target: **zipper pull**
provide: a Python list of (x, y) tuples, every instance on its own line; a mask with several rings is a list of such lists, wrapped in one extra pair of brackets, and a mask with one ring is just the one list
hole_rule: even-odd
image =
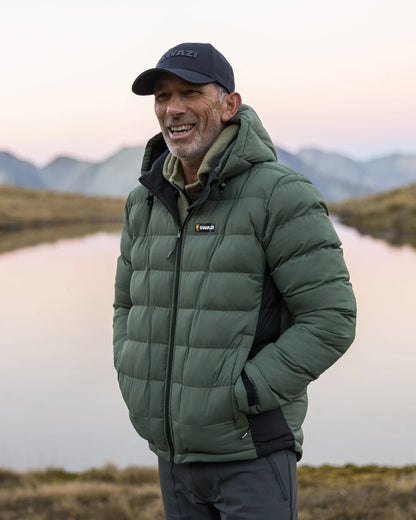
[(168, 261), (175, 252), (177, 248), (179, 240), (180, 240), (182, 232), (181, 228), (178, 229), (177, 237), (174, 248), (170, 251), (169, 252), (167, 256), (167, 259)]
[(245, 439), (247, 436), (250, 430), (250, 428), (248, 428), (241, 437), (241, 440)]

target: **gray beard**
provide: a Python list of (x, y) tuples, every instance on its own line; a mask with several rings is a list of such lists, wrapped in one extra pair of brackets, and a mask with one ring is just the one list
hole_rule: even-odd
[(217, 128), (215, 127), (210, 130), (209, 134), (204, 136), (198, 135), (196, 139), (187, 147), (183, 150), (179, 145), (177, 150), (176, 145), (170, 142), (169, 137), (164, 137), (165, 142), (171, 154), (180, 159), (193, 162), (199, 161), (201, 164), (204, 157), (223, 129), (221, 127), (219, 133)]
[(197, 142), (195, 145), (185, 150), (182, 149), (177, 151), (176, 146), (172, 145), (168, 142), (166, 142), (168, 149), (172, 155), (180, 159), (191, 161), (195, 161), (200, 160), (201, 162), (206, 153), (211, 146), (207, 147), (199, 147)]

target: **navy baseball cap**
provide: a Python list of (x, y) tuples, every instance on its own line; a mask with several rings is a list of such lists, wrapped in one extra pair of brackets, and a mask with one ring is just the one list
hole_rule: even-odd
[(215, 82), (221, 85), (230, 93), (234, 92), (235, 87), (233, 70), (231, 66), (224, 56), (209, 43), (182, 43), (168, 50), (160, 59), (155, 68), (149, 69), (140, 74), (135, 80), (132, 86), (132, 91), (138, 95), (149, 95), (153, 94), (156, 81), (160, 74), (165, 72), (177, 76), (190, 83), (197, 84), (205, 84)]

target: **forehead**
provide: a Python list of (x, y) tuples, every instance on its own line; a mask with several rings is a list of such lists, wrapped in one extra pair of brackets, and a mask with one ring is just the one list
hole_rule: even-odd
[(172, 74), (168, 73), (161, 73), (158, 77), (155, 83), (154, 90), (155, 91), (162, 89), (171, 88), (185, 88), (198, 86), (199, 87), (205, 87), (209, 85), (213, 85), (213, 83), (205, 84), (196, 84), (188, 82)]

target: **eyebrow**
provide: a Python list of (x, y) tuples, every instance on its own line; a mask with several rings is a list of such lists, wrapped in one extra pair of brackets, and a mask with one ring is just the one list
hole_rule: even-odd
[(157, 89), (158, 90), (165, 88), (165, 83), (163, 82), (156, 82), (154, 86), (154, 93)]
[[(163, 80), (155, 82), (154, 91), (155, 92), (158, 90), (162, 90), (166, 88), (166, 82), (164, 82)], [(184, 87), (195, 88), (201, 88), (206, 84), (199, 84), (188, 82), (183, 80), (183, 85)]]

